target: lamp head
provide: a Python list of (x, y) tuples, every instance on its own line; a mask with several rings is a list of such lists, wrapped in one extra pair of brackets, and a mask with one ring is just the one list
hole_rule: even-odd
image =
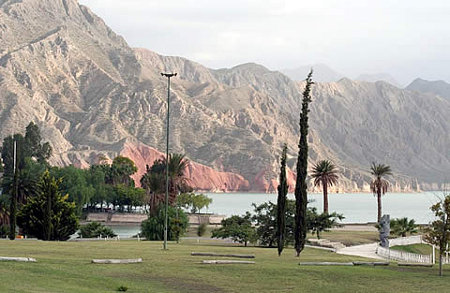
[(169, 78), (175, 76), (177, 76), (177, 73), (161, 73), (161, 77), (162, 76)]

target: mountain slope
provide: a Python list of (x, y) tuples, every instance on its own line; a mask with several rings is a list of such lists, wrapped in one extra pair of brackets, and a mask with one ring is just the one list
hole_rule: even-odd
[(326, 65), (324, 64), (312, 64), (314, 65), (302, 66), (297, 68), (291, 69), (284, 69), (280, 71), (286, 75), (293, 80), (298, 81), (304, 80), (306, 76), (312, 68), (314, 71), (315, 80), (319, 82), (334, 82), (339, 80), (345, 76), (340, 73), (335, 71)]
[[(61, 165), (72, 164), (83, 167), (96, 162), (100, 154), (113, 157), (120, 153), (128, 155), (137, 161), (141, 174), (146, 163), (150, 165), (165, 145), (165, 130), (167, 81), (159, 72), (177, 72), (178, 76), (172, 80), (170, 138), (170, 151), (184, 153), (192, 162), (191, 179), (202, 189), (225, 190), (276, 191), (279, 167), (278, 159), (283, 143), (289, 144), (288, 165), (293, 171), (297, 155), (299, 108), (303, 83), (293, 81), (283, 74), (252, 63), (240, 65), (230, 69), (212, 70), (184, 58), (163, 56), (145, 49), (132, 49), (87, 8), (72, 0), (24, 0), (0, 2), (0, 107), (1, 137), (23, 129), (29, 121), (37, 122), (54, 148), (52, 163)], [(450, 129), (448, 118), (450, 103), (442, 98), (399, 89), (383, 82), (371, 83), (343, 79), (337, 82), (315, 84), (313, 91), (310, 136), (310, 164), (322, 159), (331, 159), (341, 167), (343, 176), (335, 190), (368, 191), (370, 162), (375, 161), (391, 164), (396, 175), (392, 180), (395, 190), (416, 190), (418, 182), (427, 188), (439, 188), (450, 168), (448, 133)], [(290, 170), (290, 184), (293, 189), (294, 177)]]
[(434, 95), (438, 95), (449, 100), (450, 100), (450, 84), (445, 82), (441, 80), (437, 81), (429, 81), (418, 78), (417, 78), (406, 87), (406, 89), (425, 93), (429, 93)]

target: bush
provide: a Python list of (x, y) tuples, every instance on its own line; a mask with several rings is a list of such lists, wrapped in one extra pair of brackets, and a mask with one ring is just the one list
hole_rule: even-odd
[(129, 288), (125, 286), (122, 286), (118, 287), (117, 291), (122, 292), (126, 292), (128, 289)]
[(0, 228), (0, 238), (6, 238), (7, 234), (8, 236), (9, 230), (9, 226), (5, 225), (1, 225)]
[(110, 227), (104, 226), (103, 224), (96, 222), (92, 222), (88, 224), (81, 227), (80, 228), (80, 232), (78, 232), (79, 236), (82, 238), (97, 238), (99, 237), (104, 238), (109, 237), (109, 238), (117, 236)]
[(218, 229), (213, 229), (211, 238), (223, 238), (221, 239), (230, 238), (236, 242), (243, 243), (246, 247), (249, 242), (254, 243), (257, 239), (257, 234), (255, 229), (252, 225), (250, 212), (249, 214), (247, 211), (246, 215), (242, 216), (234, 215), (228, 218), (224, 219), (221, 223), (222, 227)]
[[(141, 235), (148, 240), (164, 240), (164, 231), (165, 209), (164, 205), (160, 205), (157, 209), (156, 215), (154, 216), (149, 215), (148, 219), (143, 221), (141, 224)], [(188, 220), (187, 216), (182, 209), (169, 206), (168, 211), (168, 240), (178, 240), (185, 233), (188, 226)]]
[(197, 236), (202, 237), (206, 232), (207, 224), (205, 223), (203, 223), (199, 225), (197, 229)]

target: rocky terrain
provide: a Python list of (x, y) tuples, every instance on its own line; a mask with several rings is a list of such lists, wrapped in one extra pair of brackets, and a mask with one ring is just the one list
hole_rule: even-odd
[(435, 81), (429, 81), (418, 78), (406, 87), (406, 89), (419, 92), (428, 93), (432, 95), (438, 95), (449, 100), (450, 100), (450, 84), (446, 82), (441, 80)]
[[(289, 143), (289, 183), (293, 189), (298, 137), (299, 106), (303, 84), (292, 80), (283, 74), (252, 63), (240, 65), (229, 69), (213, 70), (181, 57), (166, 57), (145, 49), (132, 49), (97, 16), (74, 0), (18, 0), (0, 2), (0, 137), (23, 130), (30, 121), (35, 121), (42, 129), (44, 138), (52, 144), (54, 152), (51, 162), (58, 165), (73, 164), (82, 168), (97, 162), (100, 154), (111, 158), (119, 154), (127, 155), (135, 161), (139, 169), (136, 179), (144, 172), (146, 164), (151, 164), (165, 147), (166, 87), (168, 81), (159, 75), (164, 71), (179, 73), (172, 83), (170, 138), (170, 151), (186, 154), (190, 161), (188, 175), (193, 185), (202, 190), (271, 192), (277, 189), (278, 159), (283, 143)], [(314, 85), (310, 132), (310, 163), (323, 159), (331, 159), (341, 168), (342, 178), (335, 191), (368, 191), (370, 178), (368, 170), (372, 161), (390, 164), (396, 174), (391, 179), (395, 191), (409, 191), (421, 189), (439, 189), (448, 179), (450, 164), (449, 120), (450, 102), (440, 96), (399, 89), (387, 83), (354, 81), (345, 78), (335, 82)]]

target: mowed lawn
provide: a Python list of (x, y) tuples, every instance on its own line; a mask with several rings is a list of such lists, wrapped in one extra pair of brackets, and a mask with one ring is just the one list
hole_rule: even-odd
[[(21, 241), (10, 241), (0, 240), (0, 256), (23, 256), (36, 258), (38, 263), (0, 262), (0, 292), (116, 292), (117, 288), (122, 285), (128, 287), (128, 292), (450, 292), (450, 267), (445, 267), (445, 277), (437, 277), (437, 268), (412, 268), (398, 267), (394, 264), (388, 267), (328, 267), (298, 266), (299, 261), (333, 261), (344, 262), (362, 259), (355, 257), (339, 255), (331, 252), (315, 249), (306, 249), (299, 258), (295, 258), (293, 249), (286, 249), (280, 258), (275, 249), (248, 247), (239, 247), (189, 243), (169, 243), (169, 251), (162, 251), (162, 242), (136, 241), (111, 241), (65, 242)], [(204, 252), (256, 254), (255, 265), (205, 265), (198, 263), (203, 259), (214, 259), (190, 256), (191, 251)], [(143, 257), (143, 263), (138, 264), (102, 265), (90, 263), (92, 258), (138, 258)]]

